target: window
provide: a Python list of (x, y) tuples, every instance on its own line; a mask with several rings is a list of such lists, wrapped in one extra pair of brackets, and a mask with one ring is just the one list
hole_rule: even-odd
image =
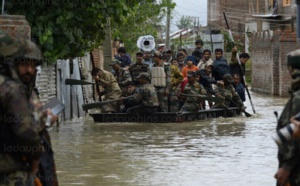
[(285, 7), (286, 6), (290, 6), (291, 4), (291, 0), (283, 0), (283, 6)]

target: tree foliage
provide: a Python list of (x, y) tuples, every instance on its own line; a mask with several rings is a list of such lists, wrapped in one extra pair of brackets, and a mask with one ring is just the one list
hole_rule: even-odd
[[(105, 37), (107, 18), (110, 17), (113, 23), (112, 29), (116, 31), (118, 27), (129, 25), (134, 17), (136, 17), (135, 23), (140, 23), (148, 19), (146, 18), (148, 17), (138, 16), (139, 8), (147, 4), (153, 3), (153, 0), (145, 0), (141, 1), (137, 0), (39, 0), (23, 1), (7, 0), (5, 8), (7, 14), (21, 15), (25, 15), (31, 27), (32, 37), (40, 46), (45, 57), (47, 57), (50, 61), (54, 61), (57, 59), (65, 59), (71, 57), (78, 57), (83, 55), (85, 51), (90, 51), (96, 47), (100, 46)], [(159, 12), (158, 8), (154, 8), (153, 13)], [(129, 28), (133, 31), (137, 29), (136, 27)]]
[(176, 23), (176, 27), (177, 25), (178, 29), (182, 29), (187, 28), (187, 29), (192, 27), (193, 26), (193, 22), (191, 18), (188, 16), (183, 16), (185, 15), (181, 16), (180, 20)]
[(166, 16), (167, 8), (174, 8), (176, 5), (169, 0), (163, 0), (159, 3), (148, 2), (140, 4), (140, 6), (135, 7), (131, 14), (126, 17), (124, 17), (123, 24), (119, 24), (118, 22), (113, 21), (113, 36), (123, 41), (128, 52), (133, 52), (138, 50), (136, 43), (139, 37), (145, 35), (151, 35), (155, 37), (153, 38), (158, 38), (158, 33), (163, 32), (165, 27), (162, 22)]

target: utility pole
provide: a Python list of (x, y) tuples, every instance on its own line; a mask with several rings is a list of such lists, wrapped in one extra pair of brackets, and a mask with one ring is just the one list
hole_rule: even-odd
[(103, 68), (104, 70), (108, 70), (110, 69), (109, 65), (112, 59), (112, 52), (111, 37), (110, 20), (110, 18), (107, 18), (107, 25), (105, 39), (103, 45), (103, 51), (104, 61)]
[(297, 13), (296, 24), (296, 28), (297, 32), (296, 30), (297, 36), (297, 42), (300, 42), (300, 0), (296, 0), (297, 6)]
[[(167, 17), (166, 26), (166, 30), (165, 45), (165, 50), (171, 49), (170, 48), (170, 29), (171, 15), (171, 11), (170, 7), (168, 7), (167, 12)], [(171, 0), (170, 0), (170, 2), (171, 4)]]

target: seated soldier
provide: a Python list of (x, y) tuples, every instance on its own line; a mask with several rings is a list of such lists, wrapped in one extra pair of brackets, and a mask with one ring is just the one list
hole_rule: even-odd
[[(106, 96), (105, 97), (103, 101), (115, 100), (121, 97), (122, 92), (119, 86), (117, 81), (111, 72), (106, 71), (98, 68), (94, 68), (92, 71), (92, 75), (95, 80), (96, 81), (104, 88), (104, 92), (100, 93)], [(117, 103), (110, 103), (103, 105), (101, 108), (101, 113), (107, 113), (118, 112), (118, 108)]]
[[(126, 93), (127, 96), (131, 96), (138, 93), (139, 89), (134, 83), (134, 82), (131, 81), (127, 83), (127, 87), (125, 88), (127, 88)], [(122, 113), (126, 113), (128, 108), (129, 108), (135, 105), (131, 102), (130, 101), (129, 99), (125, 99), (123, 102), (123, 105), (121, 105), (121, 109), (120, 110)]]
[(240, 97), (232, 85), (234, 82), (232, 76), (229, 74), (225, 74), (223, 77), (224, 85), (220, 84), (218, 84), (216, 90), (215, 89), (216, 95), (215, 93), (216, 97), (220, 97), (225, 98), (225, 99), (224, 103), (219, 103), (213, 106), (212, 108), (227, 108), (231, 106), (232, 105), (234, 105), (234, 107), (239, 107), (243, 112), (245, 109), (245, 108), (241, 99), (240, 98)]
[(206, 91), (203, 86), (196, 81), (196, 73), (192, 71), (189, 71), (187, 75), (188, 81), (188, 82), (185, 86), (183, 92), (184, 96), (183, 96), (185, 100), (184, 104), (180, 110), (180, 112), (197, 112), (198, 110), (202, 110), (201, 97), (207, 95)]
[(156, 113), (159, 105), (157, 94), (154, 87), (150, 82), (150, 78), (148, 73), (141, 73), (137, 78), (138, 80), (140, 85), (139, 90), (133, 97), (129, 97), (125, 98), (126, 97), (121, 98), (121, 100), (136, 105), (131, 107), (127, 109), (127, 114), (145, 115), (149, 114)]
[(127, 96), (127, 83), (131, 81), (131, 77), (130, 72), (120, 67), (121, 62), (117, 60), (113, 60), (110, 64), (110, 67), (111, 65), (114, 71), (113, 74), (118, 83), (118, 84), (122, 91), (122, 96)]

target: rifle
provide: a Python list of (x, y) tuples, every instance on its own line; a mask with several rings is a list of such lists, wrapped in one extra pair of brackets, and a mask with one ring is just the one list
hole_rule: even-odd
[[(121, 99), (117, 99), (115, 100), (111, 100), (99, 102), (90, 103), (88, 104), (84, 104), (82, 105), (82, 109), (85, 111), (90, 110), (88, 109), (98, 108), (106, 104), (115, 102), (123, 100)], [(132, 97), (135, 95), (130, 95), (132, 96), (125, 97), (128, 98)]]
[[(95, 81), (95, 85), (93, 86), (93, 91), (94, 93), (95, 87), (94, 86), (96, 86), (96, 90), (99, 96), (99, 99), (97, 100), (102, 101), (101, 95), (100, 92), (99, 85), (97, 81)], [(92, 60), (92, 66), (94, 70), (95, 66), (93, 55), (92, 52), (90, 52), (91, 62)]]
[[(223, 13), (226, 24), (228, 30), (229, 36), (233, 44), (234, 44), (234, 41), (231, 30), (230, 29), (227, 19), (226, 14), (224, 11)], [(254, 114), (256, 113), (254, 107), (254, 105), (253, 105), (250, 93), (247, 87), (244, 85), (245, 88), (250, 102), (251, 104), (252, 109)], [(238, 61), (241, 72), (243, 71), (242, 68), (238, 52), (237, 51), (236, 57)], [(246, 82), (245, 75), (244, 73), (243, 76), (243, 81)]]
[(244, 110), (242, 109), (240, 109), (242, 108), (238, 106), (238, 104), (231, 99), (230, 98), (226, 98), (229, 100), (235, 105), (244, 113), (246, 117), (251, 117), (252, 115)]
[(72, 79), (65, 79), (65, 84), (68, 85), (91, 85), (89, 84), (94, 85), (95, 83), (82, 80)]
[(189, 97), (196, 97), (202, 100), (205, 100), (217, 103), (221, 103), (224, 102), (224, 98), (219, 97), (215, 97), (205, 96), (204, 97), (197, 95), (192, 95), (181, 93), (181, 95)]

